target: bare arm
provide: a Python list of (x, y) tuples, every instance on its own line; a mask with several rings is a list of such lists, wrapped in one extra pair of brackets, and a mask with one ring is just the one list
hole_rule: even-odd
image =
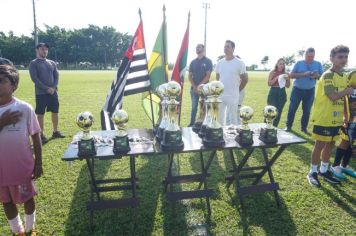
[(199, 85), (204, 84), (209, 82), (211, 74), (211, 71), (207, 71), (206, 74), (206, 75), (203, 80), (199, 83)]
[(192, 87), (193, 87), (194, 91), (196, 88), (196, 87), (193, 80), (193, 73), (191, 72), (189, 72), (188, 77)]
[(334, 89), (332, 92), (328, 92), (328, 94), (326, 91), (326, 94), (329, 98), (331, 101), (335, 101), (340, 99), (348, 95), (354, 94), (353, 93), (353, 89), (351, 88), (346, 88), (345, 90), (338, 92), (337, 93)]
[(272, 86), (274, 84), (278, 81), (278, 77), (276, 76), (274, 77), (275, 72), (273, 71), (272, 70), (269, 74), (268, 81), (268, 86)]
[(220, 79), (220, 74), (218, 73), (216, 73), (216, 80), (219, 81)]
[(36, 179), (43, 175), (42, 162), (42, 146), (40, 137), (40, 133), (35, 133), (37, 134), (32, 135), (33, 146), (35, 159), (35, 162), (33, 174), (33, 178)]
[(243, 90), (246, 86), (248, 82), (248, 74), (246, 73), (242, 74), (240, 76), (241, 83), (240, 81), (239, 91)]

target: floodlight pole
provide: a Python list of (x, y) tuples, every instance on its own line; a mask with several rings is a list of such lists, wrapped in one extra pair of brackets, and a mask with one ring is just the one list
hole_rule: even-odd
[(34, 26), (34, 34), (35, 48), (38, 43), (37, 27), (36, 24), (36, 15), (35, 4), (35, 0), (32, 0), (33, 6), (33, 10)]
[(204, 41), (205, 53), (207, 48), (206, 42), (207, 32), (207, 9), (211, 8), (210, 7), (210, 4), (208, 3), (203, 3), (203, 9), (205, 9), (205, 26), (204, 37)]

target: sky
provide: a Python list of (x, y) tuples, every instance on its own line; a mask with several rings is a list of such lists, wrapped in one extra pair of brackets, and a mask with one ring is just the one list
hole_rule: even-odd
[[(79, 29), (92, 24), (100, 26), (113, 26), (117, 31), (133, 35), (139, 23), (138, 9), (141, 8), (148, 59), (163, 19), (162, 8), (164, 3), (166, 7), (167, 35), (168, 39), (168, 59), (171, 64), (175, 62), (187, 24), (188, 14), (190, 10), (190, 38), (188, 62), (196, 57), (195, 50), (196, 44), (204, 42), (204, 27), (205, 11), (202, 3), (210, 3), (207, 12), (207, 32), (206, 55), (215, 63), (218, 56), (223, 55), (223, 48), (225, 40), (229, 39), (236, 43), (235, 54), (239, 55), (246, 65), (259, 64), (264, 56), (269, 56), (269, 68), (273, 67), (279, 57), (295, 54), (299, 50), (314, 47), (316, 51), (316, 61), (329, 61), (329, 55), (331, 48), (339, 44), (350, 46), (349, 67), (356, 67), (356, 32), (354, 28), (355, 22), (353, 0), (268, 0), (164, 0), (39, 0), (35, 0), (37, 25), (40, 29), (45, 30), (44, 24), (69, 29)], [(12, 30), (16, 36), (23, 34), (29, 36), (33, 30), (33, 23), (32, 0), (0, 0), (1, 12), (1, 19), (10, 19), (0, 21), (0, 30), (6, 33)]]

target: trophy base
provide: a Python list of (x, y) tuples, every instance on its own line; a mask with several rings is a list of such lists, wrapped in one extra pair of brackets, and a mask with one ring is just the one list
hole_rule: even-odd
[(215, 129), (206, 127), (205, 135), (203, 139), (203, 143), (205, 147), (215, 147), (215, 148), (219, 147), (223, 147), (225, 144), (225, 142), (223, 136), (223, 129), (221, 128)]
[(274, 129), (261, 128), (259, 139), (265, 143), (268, 144), (273, 144), (277, 143), (278, 139), (277, 138), (277, 131), (278, 130)]
[(192, 129), (195, 133), (199, 133), (199, 131), (200, 131), (202, 126), (202, 122), (195, 122), (193, 126), (192, 125)]
[(88, 140), (82, 140), (78, 141), (78, 157), (91, 157), (96, 155), (96, 148), (94, 143), (94, 139), (90, 139)]
[(163, 137), (163, 133), (165, 129), (160, 127), (157, 127), (155, 135), (157, 141), (161, 141)]
[(179, 151), (184, 149), (184, 144), (182, 140), (182, 134), (180, 130), (178, 131), (172, 131), (164, 130), (163, 134), (163, 138), (161, 142), (161, 149), (164, 151)]
[(113, 151), (116, 154), (124, 154), (130, 151), (131, 149), (129, 145), (129, 140), (127, 135), (121, 137), (117, 136), (113, 139), (114, 144)]
[(207, 126), (202, 124), (198, 134), (200, 138), (204, 137), (206, 133), (206, 130)]
[(249, 146), (253, 144), (253, 131), (249, 130), (244, 130), (238, 129), (237, 131), (237, 135), (235, 139), (235, 141), (239, 143), (242, 146)]

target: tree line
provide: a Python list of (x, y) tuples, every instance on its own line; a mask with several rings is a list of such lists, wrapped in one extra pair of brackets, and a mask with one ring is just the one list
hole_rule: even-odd
[[(94, 25), (90, 25), (86, 28), (69, 30), (55, 26), (51, 27), (45, 24), (45, 31), (39, 30), (38, 33), (39, 42), (46, 42), (50, 47), (48, 57), (57, 62), (60, 68), (71, 69), (77, 68), (94, 69), (100, 69), (118, 66), (125, 51), (128, 47), (132, 39), (131, 35), (118, 32), (112, 27), (105, 26), (101, 27)], [(24, 35), (16, 36), (11, 31), (7, 34), (0, 31), (0, 56), (10, 59), (17, 65), (27, 67), (31, 60), (35, 58), (35, 45), (33, 37), (29, 37)]]

